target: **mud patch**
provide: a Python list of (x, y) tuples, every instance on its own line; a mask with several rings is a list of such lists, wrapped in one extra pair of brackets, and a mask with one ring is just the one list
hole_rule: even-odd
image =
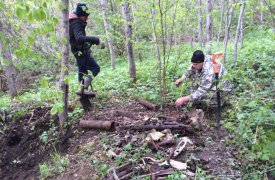
[(0, 179), (28, 179), (38, 177), (38, 164), (45, 159), (52, 150), (52, 143), (46, 141), (44, 142), (41, 141), (41, 135), (43, 132), (47, 132), (54, 126), (58, 126), (58, 119), (51, 116), (49, 108), (37, 108), (30, 113), (20, 118), (14, 119), (7, 119), (3, 126), (4, 132), (0, 136), (0, 175)]

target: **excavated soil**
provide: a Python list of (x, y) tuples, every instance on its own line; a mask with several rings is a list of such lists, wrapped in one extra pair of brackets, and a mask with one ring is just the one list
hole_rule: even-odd
[[(130, 125), (135, 126), (152, 123), (157, 124), (166, 121), (172, 121), (181, 118), (185, 112), (192, 111), (185, 108), (181, 109), (177, 108), (172, 105), (164, 105), (161, 110), (159, 107), (155, 111), (147, 109), (134, 101), (127, 104), (122, 104), (111, 99), (108, 105), (99, 109), (94, 107), (81, 119), (83, 120), (114, 121), (116, 124), (116, 131), (107, 131), (77, 128), (75, 131), (76, 136), (71, 140), (72, 143), (68, 150), (68, 156), (70, 160), (70, 164), (64, 173), (51, 179), (112, 179), (112, 174), (106, 175), (100, 175), (99, 166), (94, 159), (106, 164), (110, 167), (116, 168), (115, 158), (109, 158), (108, 151), (111, 150), (119, 154), (126, 145), (131, 143), (133, 150), (141, 147), (143, 143), (142, 137), (147, 135), (152, 131), (136, 131), (121, 129), (120, 126)], [(193, 141), (194, 145), (192, 148), (188, 148), (175, 159), (181, 162), (187, 162), (187, 170), (191, 180), (199, 167), (210, 177), (226, 177), (235, 178), (240, 177), (241, 174), (239, 170), (242, 165), (235, 157), (237, 153), (234, 148), (230, 146), (227, 141), (231, 137), (222, 126), (217, 133), (214, 120), (204, 119), (203, 125), (201, 130), (195, 129), (180, 131), (172, 131), (172, 134), (178, 138), (183, 137), (188, 137)], [(161, 151), (164, 152), (162, 159), (167, 159), (167, 150), (173, 147), (160, 147), (157, 149), (148, 146), (152, 151), (151, 156)], [(136, 177), (141, 177), (145, 174), (152, 173), (147, 168), (137, 171), (125, 179), (130, 179)], [(114, 140), (103, 145), (104, 138), (102, 138), (102, 132), (106, 136)], [(142, 161), (136, 161), (132, 168), (136, 168), (141, 166), (145, 166)]]
[[(59, 140), (55, 147), (70, 159), (70, 164), (63, 173), (48, 179), (111, 179), (112, 174), (103, 175), (99, 169), (103, 168), (97, 162), (105, 163), (110, 167), (116, 168), (115, 159), (107, 156), (107, 151), (112, 150), (118, 154), (127, 144), (131, 143), (133, 149), (137, 149), (144, 144), (144, 137), (153, 131), (136, 131), (124, 129), (118, 127), (125, 126), (135, 126), (147, 124), (160, 124), (166, 121), (175, 121), (179, 119), (183, 119), (181, 123), (186, 123), (183, 117), (188, 112), (193, 109), (177, 108), (172, 105), (166, 105), (161, 108), (157, 106), (156, 110), (150, 110), (146, 108), (134, 101), (127, 103), (120, 102), (115, 99), (111, 99), (105, 106), (98, 107), (98, 103), (94, 102), (90, 111), (86, 113), (81, 120), (111, 121), (115, 122), (117, 128), (113, 131), (109, 131), (86, 129), (80, 128), (76, 122), (71, 133), (62, 138), (57, 137)], [(49, 131), (53, 126), (58, 126), (58, 119), (51, 116), (48, 108), (38, 108), (23, 117), (14, 119), (6, 118), (3, 128), (5, 132), (0, 135), (0, 179), (35, 179), (39, 177), (39, 163), (46, 162), (53, 149), (51, 141), (46, 143), (41, 141), (40, 136), (45, 131)], [(179, 131), (171, 131), (171, 133), (177, 140), (181, 137), (187, 137), (195, 144), (182, 152), (175, 160), (187, 163), (188, 176), (193, 177), (199, 167), (208, 175), (212, 177), (228, 177), (235, 178), (240, 177), (239, 169), (242, 165), (235, 157), (237, 151), (226, 142), (231, 137), (222, 126), (217, 137), (215, 126), (215, 121), (204, 118), (201, 130), (192, 128)], [(168, 150), (174, 146), (154, 147), (147, 145), (152, 151), (147, 154), (142, 154), (142, 156), (150, 156), (162, 151), (163, 156), (160, 159), (165, 160), (169, 157)], [(154, 166), (147, 167), (134, 172), (128, 179), (145, 175), (152, 172), (151, 170)], [(141, 161), (135, 161), (132, 168), (150, 165), (146, 164)], [(104, 144), (103, 134), (106, 139), (110, 138), (114, 141)], [(158, 169), (163, 167), (155, 164)], [(122, 165), (127, 162), (121, 162)]]
[[(46, 133), (53, 125), (58, 126), (58, 119), (51, 116), (49, 108), (38, 108), (33, 110), (24, 116), (19, 118), (10, 117), (7, 113), (1, 128), (4, 131), (0, 135), (0, 179), (32, 179), (38, 177), (39, 175), (38, 165), (48, 157), (49, 153), (53, 151), (52, 142), (42, 142), (40, 138), (41, 134), (45, 131)], [(61, 151), (65, 149), (63, 145), (67, 143), (60, 141), (64, 144), (57, 145)], [(48, 137), (49, 139), (52, 137)]]

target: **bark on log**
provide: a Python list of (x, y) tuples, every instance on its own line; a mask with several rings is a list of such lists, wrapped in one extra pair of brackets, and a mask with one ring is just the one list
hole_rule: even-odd
[(156, 110), (156, 105), (153, 103), (149, 101), (142, 99), (136, 99), (137, 102), (147, 108), (151, 110)]
[(80, 120), (79, 125), (81, 126), (79, 127), (88, 128), (97, 129), (110, 130), (114, 130), (115, 128), (115, 122), (111, 121), (103, 121), (87, 120)]
[(127, 129), (140, 131), (145, 130), (143, 131), (155, 129), (156, 130), (163, 130), (167, 129), (174, 130), (184, 130), (188, 128), (191, 128), (191, 126), (182, 124), (177, 124), (179, 125), (149, 125), (133, 126), (121, 126), (117, 128), (122, 129)]

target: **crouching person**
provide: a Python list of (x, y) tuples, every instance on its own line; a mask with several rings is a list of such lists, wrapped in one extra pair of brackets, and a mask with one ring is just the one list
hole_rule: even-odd
[[(217, 100), (216, 91), (217, 89), (215, 81), (214, 63), (212, 61), (210, 56), (205, 56), (203, 52), (198, 50), (193, 53), (191, 60), (191, 66), (187, 69), (185, 73), (181, 78), (176, 81), (176, 85), (179, 86), (185, 81), (191, 81), (191, 87), (190, 85), (191, 94), (179, 98), (175, 101), (176, 106), (183, 106), (191, 102), (195, 103), (203, 104), (212, 108), (217, 108)], [(228, 80), (222, 79), (223, 75), (227, 73), (227, 71), (222, 64), (218, 63), (219, 75), (219, 88), (221, 96), (221, 106), (223, 106), (225, 99), (232, 90), (232, 83)]]

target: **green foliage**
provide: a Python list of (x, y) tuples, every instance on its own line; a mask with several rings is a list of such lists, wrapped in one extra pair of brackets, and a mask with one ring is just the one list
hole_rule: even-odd
[[(260, 172), (273, 165), (272, 159), (275, 159), (274, 146), (275, 142), (274, 137), (275, 133), (274, 106), (274, 87), (272, 83), (274, 75), (275, 75), (273, 62), (275, 56), (274, 49), (275, 47), (270, 38), (263, 38), (266, 37), (270, 37), (273, 33), (269, 30), (263, 31), (250, 33), (247, 37), (248, 41), (242, 50), (241, 49), (238, 65), (231, 70), (235, 74), (232, 74), (235, 85), (234, 95), (231, 100), (231, 102), (234, 107), (228, 110), (229, 119), (225, 122), (225, 126), (234, 133), (236, 134), (236, 140), (239, 146), (243, 148), (241, 154), (242, 154), (241, 158), (245, 157), (247, 161), (253, 164), (257, 162), (257, 165), (247, 166), (244, 171), (245, 174), (255, 170), (255, 168)], [(259, 37), (255, 40), (255, 36)]]
[(49, 161), (51, 162), (39, 164), (40, 177), (43, 179), (46, 179), (60, 173), (64, 172), (66, 168), (69, 164), (70, 163), (68, 157), (66, 156), (62, 156), (58, 153), (56, 152), (51, 155), (52, 159)]
[(97, 159), (94, 159), (93, 158), (92, 163), (96, 168), (97, 174), (102, 176), (102, 177), (107, 174), (108, 171), (110, 167), (106, 164)]
[(44, 143), (46, 143), (47, 142), (49, 137), (48, 138), (48, 134), (45, 130), (39, 137), (40, 141)]
[(186, 173), (180, 172), (176, 172), (172, 173), (172, 174), (167, 176), (165, 179), (166, 180), (182, 180), (187, 178), (185, 174)]

